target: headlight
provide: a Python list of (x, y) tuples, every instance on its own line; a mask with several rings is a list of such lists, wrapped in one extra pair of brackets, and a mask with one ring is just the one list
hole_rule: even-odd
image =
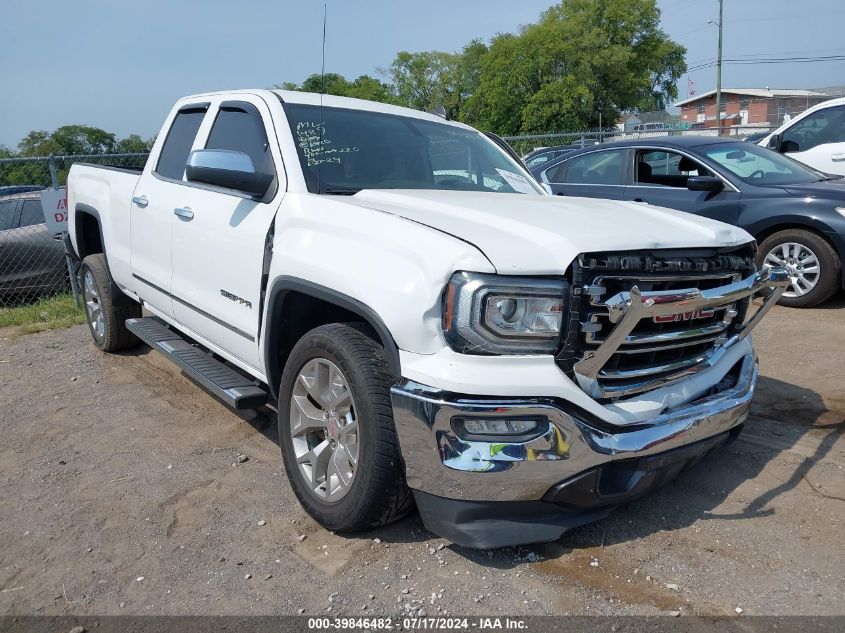
[(835, 209), (838, 213), (844, 217), (845, 217), (845, 207), (836, 207)]
[(563, 280), (464, 273), (456, 273), (449, 281), (444, 295), (443, 330), (448, 343), (456, 351), (471, 354), (553, 354), (559, 344), (568, 284)]

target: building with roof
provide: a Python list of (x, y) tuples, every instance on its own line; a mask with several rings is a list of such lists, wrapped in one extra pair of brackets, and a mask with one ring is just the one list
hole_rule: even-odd
[[(771, 89), (767, 87), (762, 89), (722, 89), (720, 118), (722, 127), (737, 126), (763, 126), (776, 127), (808, 108), (830, 98), (830, 94), (824, 91), (793, 89)], [(681, 121), (695, 128), (716, 128), (717, 124), (715, 90), (710, 90), (699, 95), (693, 96), (673, 104), (681, 110)]]

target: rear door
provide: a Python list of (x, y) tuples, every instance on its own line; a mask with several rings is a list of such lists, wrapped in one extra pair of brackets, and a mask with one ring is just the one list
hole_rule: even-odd
[(544, 172), (545, 179), (548, 183), (553, 194), (557, 195), (612, 199), (623, 199), (627, 179), (628, 159), (629, 153), (627, 148), (615, 148), (617, 149), (597, 150), (575, 156)]
[(823, 172), (841, 175), (845, 175), (845, 105), (838, 105), (818, 110), (797, 121), (782, 133), (781, 147), (786, 155)]
[(725, 187), (720, 192), (692, 191), (687, 188), (687, 182), (690, 176), (719, 176), (689, 155), (667, 148), (635, 148), (633, 158), (632, 183), (626, 190), (625, 199), (675, 209), (700, 215), (736, 225), (738, 215), (740, 194), (729, 182), (724, 181)]
[(273, 120), (284, 121), (284, 114), (279, 103), (268, 104), (260, 97), (246, 94), (224, 100), (212, 99), (207, 119), (200, 132), (200, 147), (245, 152), (258, 170), (276, 175), (267, 195), (260, 199), (242, 192), (196, 183), (181, 188), (172, 205), (188, 212), (174, 218), (172, 233), (172, 289), (175, 319), (183, 326), (200, 337), (214, 343), (250, 366), (260, 369), (258, 334), (265, 249), (274, 217), (286, 189), (286, 180)]
[(171, 114), (163, 129), (167, 131), (159, 147), (155, 147), (133, 194), (130, 211), (131, 241), (131, 270), (139, 296), (151, 307), (168, 317), (173, 317), (173, 306), (171, 296), (171, 235), (174, 222), (174, 208), (180, 205), (183, 190), (187, 188), (184, 176), (188, 155), (195, 145), (199, 129), (208, 109), (208, 102), (182, 105)]

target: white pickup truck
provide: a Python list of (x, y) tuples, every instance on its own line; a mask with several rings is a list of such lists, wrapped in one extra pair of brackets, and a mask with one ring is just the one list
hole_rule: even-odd
[[(142, 171), (74, 164), (68, 180), (69, 227), (93, 340), (104, 352), (124, 349), (142, 340), (180, 365), (184, 372), (234, 408), (276, 404), (285, 471), (300, 502), (314, 519), (332, 531), (357, 531), (393, 521), (417, 505), (427, 528), (462, 545), (489, 547), (556, 539), (570, 528), (605, 516), (613, 507), (659, 485), (737, 433), (749, 410), (759, 366), (748, 334), (789, 282), (784, 269), (754, 270), (751, 236), (739, 228), (683, 213), (626, 202), (548, 196), (505, 148), (470, 127), (417, 111), (377, 103), (296, 92), (254, 90), (194, 95), (174, 105)], [(769, 293), (761, 307), (750, 301), (760, 290)]]

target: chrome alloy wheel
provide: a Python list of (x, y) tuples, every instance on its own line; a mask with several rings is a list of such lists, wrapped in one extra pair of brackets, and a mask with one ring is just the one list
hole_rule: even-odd
[(83, 292), (85, 304), (86, 315), (92, 330), (98, 340), (103, 338), (104, 334), (104, 318), (100, 298), (92, 272), (86, 269), (84, 277), (84, 285)]
[(357, 411), (347, 380), (339, 368), (327, 359), (316, 358), (309, 361), (300, 371), (293, 389), (290, 406), (290, 432), (297, 465), (307, 484), (315, 495), (323, 501), (334, 502), (344, 497), (350, 489), (356, 473), (359, 454), (359, 435)]
[(793, 242), (785, 242), (778, 245), (766, 254), (763, 263), (763, 268), (769, 268), (775, 266), (782, 266), (788, 269), (791, 280), (791, 286), (783, 293), (783, 297), (796, 297), (805, 295), (817, 285), (821, 271), (817, 255), (805, 245)]

